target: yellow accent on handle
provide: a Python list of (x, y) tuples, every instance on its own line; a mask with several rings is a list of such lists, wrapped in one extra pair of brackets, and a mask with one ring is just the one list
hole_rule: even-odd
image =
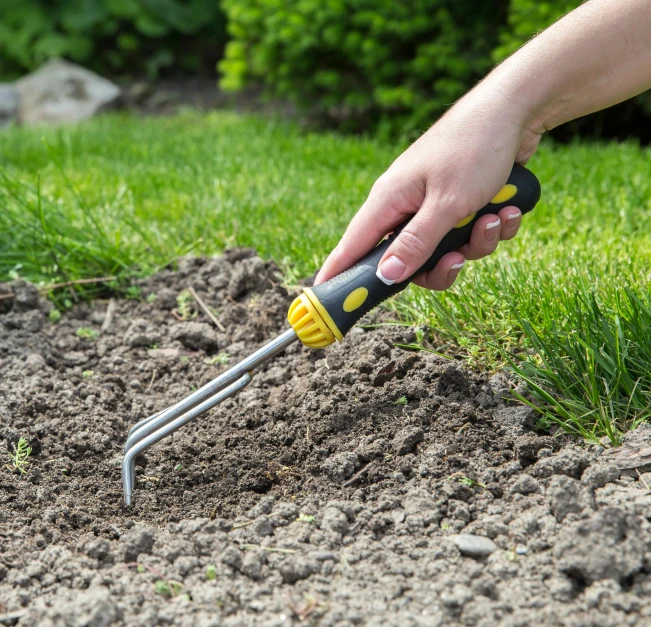
[(460, 228), (466, 225), (472, 221), (475, 217), (477, 213), (474, 213), (460, 221), (454, 228)]
[(301, 293), (293, 302), (289, 309), (287, 318), (302, 343), (311, 348), (323, 348), (335, 342), (335, 338), (305, 293)]
[(497, 204), (505, 202), (509, 200), (515, 196), (517, 192), (517, 187), (512, 184), (505, 184), (502, 188), (494, 198), (489, 202), (492, 204)]
[(359, 287), (351, 292), (344, 301), (343, 306), (343, 310), (348, 313), (353, 311), (357, 309), (364, 303), (368, 296), (368, 289), (364, 287)]
[(307, 297), (322, 319), (336, 339), (339, 341), (343, 341), (343, 335), (338, 328), (333, 319), (314, 293), (310, 288), (304, 288), (304, 292)]

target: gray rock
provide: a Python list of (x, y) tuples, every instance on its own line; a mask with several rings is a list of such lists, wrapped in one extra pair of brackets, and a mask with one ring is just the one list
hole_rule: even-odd
[(424, 434), (422, 429), (418, 428), (407, 428), (398, 432), (395, 437), (393, 443), (393, 448), (397, 455), (405, 455), (412, 452), (418, 443), (422, 442), (424, 439)]
[(497, 548), (496, 544), (489, 538), (482, 536), (466, 534), (460, 534), (452, 537), (452, 541), (458, 548), (463, 555), (474, 558), (484, 558), (494, 552)]
[(582, 482), (594, 488), (600, 488), (604, 486), (608, 483), (612, 482), (618, 479), (620, 475), (620, 471), (617, 465), (610, 463), (596, 463), (588, 467), (583, 473), (581, 477)]
[(334, 481), (340, 483), (351, 477), (354, 473), (359, 462), (357, 454), (353, 452), (341, 452), (328, 458), (322, 465), (324, 472)]
[(554, 475), (551, 480), (547, 490), (547, 496), (552, 512), (560, 523), (568, 514), (573, 513), (580, 514), (586, 509), (595, 509), (594, 495), (592, 489), (576, 480), (566, 476), (560, 475)]
[(124, 561), (129, 562), (136, 561), (139, 554), (149, 554), (152, 550), (154, 542), (154, 533), (152, 529), (137, 525), (125, 533), (121, 539), (125, 544), (124, 553)]
[(172, 338), (181, 342), (187, 348), (194, 350), (215, 350), (219, 347), (217, 335), (213, 327), (206, 323), (198, 322), (185, 322), (179, 324), (172, 329)]
[(89, 356), (85, 353), (80, 351), (70, 351), (63, 354), (62, 357), (63, 363), (67, 366), (72, 366), (83, 365), (89, 360)]
[(119, 87), (91, 71), (61, 59), (53, 59), (45, 64), (39, 69), (16, 82), (15, 86), (20, 97), (19, 118), (22, 123), (27, 124), (74, 122), (89, 118), (104, 109), (117, 103), (121, 95), (121, 91)]
[(0, 127), (4, 127), (17, 120), (19, 108), (19, 102), (20, 98), (17, 90), (13, 85), (1, 83), (0, 86)]
[(541, 489), (539, 482), (528, 474), (524, 474), (519, 477), (516, 480), (511, 486), (510, 491), (524, 495), (539, 492)]
[(559, 570), (569, 576), (589, 584), (602, 579), (613, 579), (621, 583), (643, 569), (646, 534), (642, 529), (640, 517), (629, 516), (619, 508), (606, 508), (594, 514), (588, 519), (579, 522), (562, 531), (555, 547), (554, 552)]

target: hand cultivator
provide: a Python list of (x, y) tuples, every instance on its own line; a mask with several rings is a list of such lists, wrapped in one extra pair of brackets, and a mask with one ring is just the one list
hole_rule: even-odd
[[(298, 339), (309, 348), (322, 348), (342, 339), (359, 319), (387, 298), (405, 289), (410, 281), (387, 285), (376, 276), (377, 265), (393, 239), (408, 222), (403, 222), (393, 233), (353, 267), (321, 285), (305, 289), (289, 307), (288, 318), (291, 328), (218, 377), (176, 404), (137, 423), (130, 431), (125, 445), (122, 472), (125, 503), (130, 506), (135, 485), (135, 461), (137, 456), (169, 434), (187, 424), (244, 388), (251, 382), (253, 370), (282, 351)], [(503, 207), (514, 205), (524, 214), (532, 210), (540, 198), (540, 186), (535, 176), (525, 168), (515, 164), (507, 183), (487, 206), (461, 222), (444, 237), (433, 254), (417, 273), (431, 270), (444, 255), (468, 243), (475, 220), (488, 213), (497, 214)]]

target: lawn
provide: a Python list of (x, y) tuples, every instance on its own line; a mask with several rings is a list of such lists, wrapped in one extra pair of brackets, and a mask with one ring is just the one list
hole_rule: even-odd
[[(375, 179), (404, 147), (376, 140), (304, 132), (292, 123), (219, 113), (201, 116), (190, 112), (169, 118), (137, 118), (121, 115), (105, 116), (79, 126), (54, 129), (13, 129), (3, 132), (0, 153), (0, 280), (21, 276), (45, 284), (88, 277), (118, 274), (124, 283), (134, 273), (149, 273), (188, 252), (213, 254), (230, 245), (251, 246), (279, 263), (291, 280), (314, 271), (333, 246)], [(541, 180), (544, 195), (534, 214), (526, 217), (522, 234), (490, 259), (470, 264), (454, 288), (440, 295), (413, 288), (390, 305), (399, 320), (434, 330), (423, 335), (423, 345), (464, 357), (475, 368), (494, 369), (509, 361), (526, 383), (545, 426), (557, 421), (573, 433), (592, 440), (607, 435), (615, 443), (621, 432), (651, 415), (651, 170), (650, 151), (632, 144), (554, 146), (547, 143), (529, 165)]]

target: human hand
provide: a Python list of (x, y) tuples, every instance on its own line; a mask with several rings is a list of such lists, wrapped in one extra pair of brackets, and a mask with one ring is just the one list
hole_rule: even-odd
[[(319, 284), (352, 266), (400, 223), (412, 215), (410, 221), (384, 254), (378, 269), (378, 278), (389, 284), (406, 280), (424, 264), (445, 234), (463, 219), (471, 215), (490, 201), (506, 182), (514, 162), (525, 164), (537, 148), (541, 136), (510, 101), (498, 96), (489, 87), (471, 92), (403, 153), (375, 183), (365, 203), (354, 217), (341, 240), (318, 273), (315, 284)], [(522, 214), (516, 206), (502, 208), (497, 215), (486, 215), (479, 218), (473, 228), (470, 242), (457, 251), (446, 254), (432, 270), (415, 277), (413, 283), (430, 289), (443, 290), (451, 286), (466, 260), (478, 259), (493, 253), (501, 240), (513, 239), (519, 228)]]

